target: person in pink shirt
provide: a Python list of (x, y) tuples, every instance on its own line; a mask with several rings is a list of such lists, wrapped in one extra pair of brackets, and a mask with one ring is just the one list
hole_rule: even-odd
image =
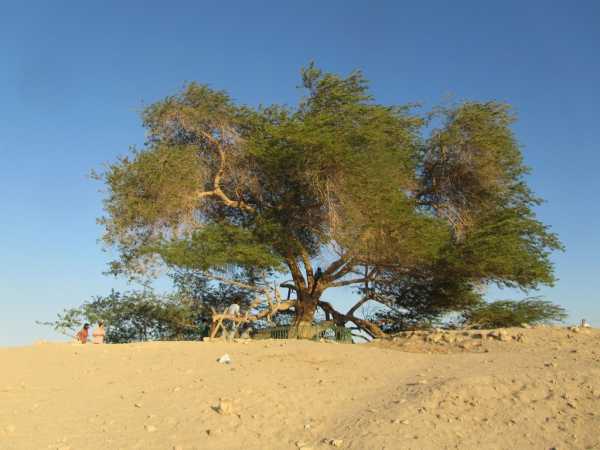
[(93, 343), (96, 344), (103, 344), (104, 342), (105, 333), (104, 322), (99, 320), (97, 328), (93, 331)]

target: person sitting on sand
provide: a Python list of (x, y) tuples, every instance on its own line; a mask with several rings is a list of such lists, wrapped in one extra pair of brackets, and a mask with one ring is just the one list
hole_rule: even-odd
[(103, 344), (105, 335), (104, 322), (99, 320), (97, 328), (94, 331), (92, 335), (93, 335), (93, 343), (96, 344)]
[(90, 325), (89, 323), (85, 323), (82, 329), (76, 334), (76, 338), (77, 342), (84, 344), (86, 344), (88, 340), (89, 331)]

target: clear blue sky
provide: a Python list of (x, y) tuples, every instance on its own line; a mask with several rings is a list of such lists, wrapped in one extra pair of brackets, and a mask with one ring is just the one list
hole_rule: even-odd
[[(245, 104), (293, 103), (298, 99), (299, 68), (313, 58), (326, 70), (346, 73), (358, 67), (365, 72), (379, 101), (387, 103), (422, 102), (427, 109), (453, 95), (453, 99), (501, 100), (513, 104), (521, 119), (515, 128), (528, 164), (534, 169), (529, 183), (548, 202), (539, 209), (539, 216), (559, 233), (567, 247), (566, 253), (554, 255), (559, 283), (541, 293), (568, 308), (574, 321), (583, 317), (600, 326), (600, 221), (598, 169), (600, 165), (600, 2), (446, 1), (433, 2), (283, 1), (111, 1), (93, 2), (57, 1), (6, 1), (0, 6), (0, 293), (0, 345), (24, 344), (38, 338), (54, 338), (49, 331), (33, 324), (36, 319), (51, 319), (61, 308), (76, 305), (93, 295), (107, 293), (111, 287), (122, 288), (125, 283), (102, 275), (108, 257), (97, 242), (101, 231), (94, 221), (101, 213), (100, 185), (88, 179), (87, 173), (144, 141), (138, 113), (142, 105), (175, 92), (185, 81), (198, 80), (229, 91), (235, 99)], [(509, 293), (491, 293), (502, 298)]]

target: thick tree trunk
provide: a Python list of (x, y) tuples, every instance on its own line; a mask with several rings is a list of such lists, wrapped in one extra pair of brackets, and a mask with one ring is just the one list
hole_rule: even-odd
[(309, 339), (313, 337), (314, 331), (314, 327), (312, 325), (321, 293), (317, 292), (312, 293), (307, 291), (300, 291), (298, 294), (298, 299), (295, 306), (295, 319), (290, 329), (290, 333), (289, 337), (294, 338)]

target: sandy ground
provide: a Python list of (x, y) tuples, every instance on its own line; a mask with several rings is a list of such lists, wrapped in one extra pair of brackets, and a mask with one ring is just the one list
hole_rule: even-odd
[[(22, 348), (0, 349), (0, 449), (186, 449), (434, 449), (600, 449), (600, 330), (573, 331), (562, 328), (510, 329), (508, 338), (501, 340), (485, 336), (464, 336), (460, 339), (414, 336), (374, 345), (333, 344), (298, 341), (255, 341), (247, 343), (153, 343), (105, 346), (61, 344), (45, 344)], [(215, 360), (226, 352), (231, 356), (232, 364), (219, 364)]]

